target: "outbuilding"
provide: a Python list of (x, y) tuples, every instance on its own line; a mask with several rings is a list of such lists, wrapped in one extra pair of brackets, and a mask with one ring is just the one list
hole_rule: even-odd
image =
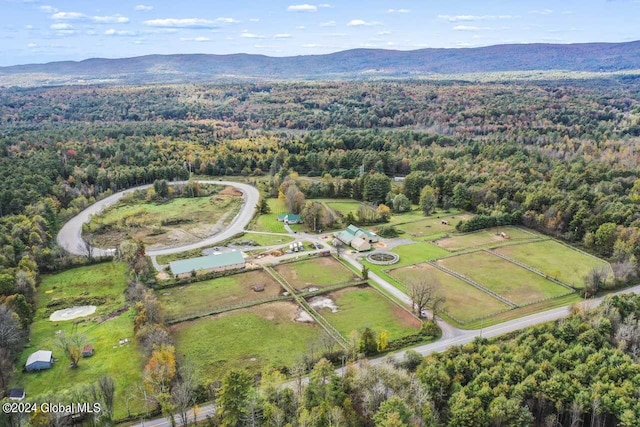
[(92, 345), (90, 344), (83, 346), (82, 355), (84, 358), (93, 356), (94, 352), (94, 349)]
[(366, 251), (371, 249), (371, 245), (367, 240), (362, 237), (355, 237), (351, 242), (351, 246), (356, 250), (360, 252), (362, 251)]
[(22, 388), (13, 388), (8, 390), (8, 395), (7, 397), (11, 400), (23, 400), (25, 397), (25, 390)]
[(25, 365), (25, 369), (29, 372), (43, 370), (51, 368), (53, 361), (52, 351), (44, 350), (38, 350), (29, 356)]
[(170, 268), (174, 276), (179, 278), (188, 277), (194, 272), (199, 273), (206, 273), (216, 271), (221, 271), (245, 268), (245, 260), (241, 253), (236, 251), (232, 251), (215, 255), (211, 255), (188, 259), (170, 262)]

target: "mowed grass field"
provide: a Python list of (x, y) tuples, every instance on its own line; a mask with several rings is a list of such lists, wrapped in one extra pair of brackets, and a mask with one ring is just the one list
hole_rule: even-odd
[[(507, 226), (508, 227), (498, 227), (450, 237), (438, 240), (435, 243), (439, 246), (450, 251), (457, 251), (482, 246), (497, 244), (510, 244), (530, 240), (540, 239), (539, 235), (516, 228)], [(507, 233), (508, 238), (505, 238), (500, 235), (501, 232)]]
[[(142, 202), (130, 204), (120, 203), (108, 208), (89, 222), (87, 234), (94, 240), (96, 246), (105, 247), (112, 247), (116, 245), (123, 239), (128, 237), (141, 239), (147, 246), (158, 245), (168, 245), (183, 244), (197, 241), (212, 234), (218, 221), (228, 222), (232, 220), (239, 210), (242, 204), (242, 195), (226, 194), (217, 194), (209, 197), (185, 198), (176, 198), (164, 203)], [(180, 220), (178, 224), (162, 225), (163, 221)]]
[[(454, 214), (440, 213), (421, 220), (398, 225), (397, 228), (404, 231), (412, 237), (419, 238), (445, 233), (456, 233), (455, 225), (462, 220), (470, 219), (471, 215), (469, 214)], [(442, 224), (443, 220), (449, 223), (447, 224)]]
[(116, 309), (125, 302), (124, 291), (126, 287), (126, 264), (122, 263), (106, 262), (89, 266), (77, 267), (54, 275), (43, 275), (41, 283), (38, 287), (37, 302), (38, 309), (44, 315), (47, 305), (62, 302), (62, 306), (49, 309), (49, 312), (59, 309), (69, 308), (64, 304), (65, 300), (72, 304), (74, 298), (100, 297), (104, 299), (104, 303), (97, 306), (96, 315), (106, 314)]
[(535, 268), (552, 277), (565, 283), (577, 288), (583, 288), (585, 285), (584, 278), (590, 270), (596, 267), (604, 267), (610, 269), (608, 263), (603, 260), (585, 254), (552, 240), (502, 247), (495, 249), (496, 252), (507, 256)]
[[(168, 318), (178, 318), (193, 314), (202, 313), (212, 309), (224, 307), (230, 305), (258, 300), (278, 295), (282, 290), (281, 286), (266, 272), (259, 270), (194, 283), (183, 286), (157, 291), (158, 298), (163, 307)], [(261, 292), (256, 292), (251, 289), (253, 285), (262, 285), (266, 288)]]
[(373, 329), (379, 334), (382, 330), (387, 331), (389, 340), (395, 339), (419, 332), (421, 322), (406, 311), (387, 299), (376, 290), (368, 287), (347, 288), (324, 295), (333, 300), (338, 307), (338, 311), (334, 313), (329, 309), (325, 308), (319, 311), (343, 336), (348, 337), (353, 330), (360, 330), (369, 327)]
[(469, 278), (518, 305), (525, 305), (541, 299), (554, 297), (566, 294), (569, 290), (548, 280), (541, 276), (497, 256), (483, 251), (471, 253), (439, 260), (437, 262), (452, 270)]
[(430, 243), (419, 242), (419, 243), (408, 244), (395, 247), (390, 251), (399, 255), (400, 259), (398, 263), (393, 265), (393, 268), (432, 260), (443, 257), (450, 256), (450, 253), (444, 249)]
[(176, 342), (176, 353), (195, 369), (195, 376), (204, 384), (219, 380), (229, 370), (235, 368), (245, 368), (257, 374), (265, 367), (290, 367), (306, 352), (310, 344), (316, 345), (324, 332), (319, 326), (313, 323), (303, 323), (294, 321), (299, 306), (291, 302), (275, 302), (193, 321), (181, 323), (170, 327)]
[(297, 262), (279, 265), (274, 267), (277, 272), (284, 277), (287, 282), (292, 285), (295, 289), (300, 290), (311, 286), (321, 288), (335, 284), (347, 282), (355, 279), (354, 273), (332, 257), (320, 257)]
[(442, 307), (448, 313), (463, 322), (500, 312), (510, 307), (492, 296), (428, 264), (424, 263), (391, 270), (387, 273), (406, 284), (409, 289), (411, 284), (424, 282), (433, 286), (436, 292), (447, 299)]
[(320, 199), (319, 201), (323, 202), (332, 209), (337, 212), (344, 216), (346, 216), (350, 211), (355, 216), (359, 208), (362, 203), (358, 202), (359, 201), (344, 199), (346, 200), (338, 199)]
[[(140, 398), (131, 396), (131, 392), (141, 383), (145, 360), (134, 339), (133, 325), (134, 311), (131, 309), (111, 319), (98, 323), (99, 318), (123, 306), (126, 281), (124, 264), (104, 263), (91, 266), (75, 268), (58, 274), (43, 276), (42, 282), (38, 289), (38, 307), (34, 321), (31, 327), (30, 342), (19, 357), (18, 366), (22, 367), (31, 353), (38, 350), (51, 350), (56, 361), (51, 369), (34, 373), (18, 372), (11, 386), (24, 387), (29, 398), (35, 398), (40, 394), (61, 392), (96, 382), (101, 375), (108, 374), (114, 379), (116, 385), (115, 400), (115, 418), (124, 418), (127, 414), (127, 404), (132, 413), (144, 412), (144, 403)], [(49, 315), (55, 309), (46, 307), (50, 302), (63, 299), (71, 303), (75, 297), (101, 296), (106, 299), (104, 303), (99, 305), (95, 314), (78, 319), (79, 323), (74, 329), (74, 321), (49, 322)], [(71, 369), (67, 358), (56, 345), (56, 334), (59, 330), (69, 334), (75, 331), (86, 336), (86, 342), (93, 345), (95, 352), (94, 356), (80, 360), (78, 369)], [(119, 346), (119, 339), (129, 338), (131, 343)], [(54, 308), (59, 309), (71, 307), (65, 304)]]

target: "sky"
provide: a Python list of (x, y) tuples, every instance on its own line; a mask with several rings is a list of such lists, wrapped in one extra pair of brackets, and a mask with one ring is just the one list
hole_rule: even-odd
[(461, 48), (510, 43), (554, 43), (619, 42), (640, 40), (640, 0), (349, 0), (324, 3), (274, 0), (270, 1), (232, 0), (0, 0), (0, 66), (93, 58), (120, 58), (151, 54), (202, 53), (220, 54), (246, 53), (282, 56), (321, 54), (356, 48), (377, 48), (407, 50), (426, 48)]

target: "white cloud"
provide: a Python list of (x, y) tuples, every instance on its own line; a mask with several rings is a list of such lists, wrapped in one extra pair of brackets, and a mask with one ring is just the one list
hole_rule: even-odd
[(102, 24), (108, 24), (127, 23), (129, 22), (129, 18), (119, 15), (114, 15), (110, 16), (93, 16), (92, 19), (94, 22)]
[(236, 19), (229, 17), (220, 17), (215, 20), (216, 22), (225, 23), (239, 23), (240, 21)]
[(249, 21), (252, 22), (260, 22), (260, 19), (258, 18), (250, 18)]
[(345, 33), (344, 33), (332, 33), (327, 35), (330, 37), (345, 37), (349, 35)]
[(350, 21), (347, 25), (350, 26), (369, 26), (380, 25), (380, 23), (375, 21), (366, 21), (359, 19), (355, 19)]
[(382, 30), (384, 31), (380, 31), (376, 34), (379, 35), (387, 35), (392, 34), (392, 32), (387, 30)]
[(55, 12), (51, 17), (52, 19), (59, 20), (73, 20), (86, 19), (87, 17), (85, 14), (77, 12)]
[(24, 28), (29, 30), (34, 29), (34, 26), (29, 24), (30, 25), (25, 25), (25, 27)]
[(451, 22), (470, 21), (488, 20), (511, 19), (515, 16), (507, 15), (438, 15), (438, 19), (447, 21)]
[(291, 38), (293, 36), (290, 34), (285, 33), (281, 33), (280, 34), (276, 34), (272, 37), (274, 38), (279, 39)]
[(39, 10), (46, 13), (55, 13), (59, 10), (49, 5), (43, 5), (39, 7)]
[(149, 11), (153, 9), (153, 6), (140, 4), (138, 5), (136, 5), (134, 9), (137, 11)]
[(458, 31), (478, 31), (487, 30), (491, 30), (494, 28), (488, 27), (471, 26), (465, 25), (464, 25), (453, 26), (453, 30)]
[(335, 27), (337, 25), (336, 21), (332, 20), (330, 21), (324, 22), (319, 25), (322, 27)]
[(34, 43), (29, 43), (28, 42), (27, 47), (32, 48), (38, 47), (38, 44)]
[(549, 9), (542, 9), (540, 10), (531, 10), (527, 13), (531, 14), (544, 15), (548, 15), (553, 13), (553, 10)]
[(334, 8), (334, 6), (330, 4), (324, 3), (323, 4), (319, 4), (318, 7), (321, 8)]
[(245, 31), (240, 34), (241, 37), (246, 38), (263, 39), (264, 37), (264, 36), (248, 32), (249, 31)]
[(319, 44), (312, 43), (308, 44), (303, 44), (302, 47), (308, 48), (312, 48), (321, 47), (321, 45)]
[(73, 27), (71, 24), (65, 23), (55, 23), (50, 26), (50, 29), (55, 30), (66, 30), (73, 29)]
[(408, 9), (389, 9), (388, 8), (387, 13), (408, 13), (411, 11)]
[(199, 29), (216, 28), (217, 26), (216, 21), (198, 18), (184, 18), (180, 19), (176, 18), (165, 18), (163, 19), (156, 19), (144, 21), (143, 24), (147, 26), (166, 28), (182, 28)]
[(287, 7), (287, 11), (292, 12), (317, 12), (317, 6), (308, 4), (302, 4), (298, 5), (290, 5)]
[(207, 37), (203, 37), (201, 36), (202, 37), (188, 38), (180, 38), (180, 41), (195, 42), (207, 42), (211, 41), (211, 39)]
[(136, 33), (132, 31), (122, 30), (117, 30), (112, 28), (107, 30), (103, 33), (106, 35), (115, 36), (134, 36), (137, 34)]
[(300, 30), (304, 30), (305, 28), (305, 26), (296, 26), (296, 29)]

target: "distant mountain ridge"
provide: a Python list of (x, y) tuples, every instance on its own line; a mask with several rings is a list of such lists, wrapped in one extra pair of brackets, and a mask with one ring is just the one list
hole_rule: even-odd
[(118, 59), (89, 59), (77, 62), (69, 61), (0, 67), (0, 86), (32, 82), (36, 84), (61, 84), (95, 82), (126, 84), (201, 81), (212, 81), (238, 78), (283, 79), (361, 78), (370, 76), (405, 77), (435, 74), (447, 74), (550, 70), (596, 72), (610, 72), (640, 69), (640, 41), (619, 43), (549, 44), (512, 44), (473, 48), (443, 49), (432, 48), (409, 51), (374, 49), (356, 49), (321, 55), (309, 55), (285, 57), (274, 57), (250, 54), (232, 54), (228, 55), (194, 54), (151, 55)]

